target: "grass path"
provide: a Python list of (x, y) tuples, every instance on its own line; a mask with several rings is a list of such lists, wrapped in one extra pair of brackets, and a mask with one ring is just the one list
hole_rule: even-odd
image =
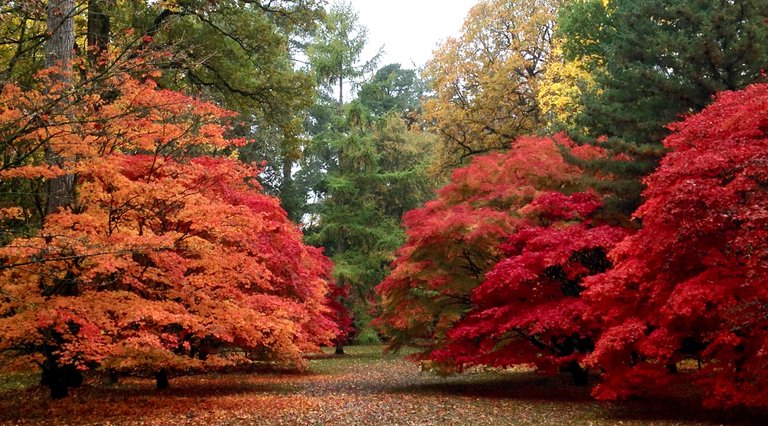
[(160, 392), (154, 390), (152, 380), (125, 379), (117, 386), (103, 385), (93, 378), (64, 401), (49, 401), (46, 390), (34, 385), (34, 378), (28, 376), (0, 377), (0, 424), (132, 424), (171, 425), (181, 424), (256, 425), (551, 425), (641, 425), (768, 424), (750, 413), (724, 413), (703, 411), (687, 400), (644, 401), (609, 404), (595, 402), (589, 396), (587, 389), (575, 387), (557, 378), (545, 378), (526, 371), (503, 373), (476, 373), (444, 378), (420, 372), (416, 366), (393, 355), (382, 355), (380, 347), (349, 347), (347, 356), (324, 358), (310, 361), (310, 372), (305, 374), (235, 374), (172, 378), (171, 389)]

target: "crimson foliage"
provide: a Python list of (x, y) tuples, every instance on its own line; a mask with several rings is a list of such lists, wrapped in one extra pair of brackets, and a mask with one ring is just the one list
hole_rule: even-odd
[(526, 208), (525, 217), (529, 221), (509, 236), (507, 242), (501, 246), (506, 256), (487, 274), (483, 283), (472, 292), (473, 309), (447, 333), (450, 342), (443, 349), (433, 352), (431, 359), (463, 368), (475, 365), (502, 367), (523, 364), (535, 365), (542, 373), (555, 373), (564, 369), (572, 373), (577, 383), (586, 384), (586, 374), (580, 364), (585, 354), (591, 351), (600, 332), (600, 323), (583, 316), (588, 304), (580, 297), (583, 290), (582, 282), (585, 277), (604, 271), (611, 266), (605, 254), (628, 234), (623, 228), (595, 223), (590, 216), (601, 205), (593, 193), (579, 193), (569, 196), (553, 192), (541, 195)]
[(580, 296), (582, 278), (603, 271), (609, 266), (605, 255), (625, 234), (625, 230), (599, 224), (591, 218), (601, 204), (599, 197), (591, 192), (577, 192), (582, 171), (564, 160), (559, 149), (564, 145), (573, 148), (573, 154), (592, 159), (604, 154), (600, 149), (579, 147), (561, 134), (555, 138), (519, 138), (508, 152), (476, 157), (468, 167), (456, 171), (450, 184), (441, 190), (438, 199), (406, 215), (407, 241), (394, 265), (394, 271), (377, 289), (383, 300), (382, 314), (376, 321), (394, 348), (407, 344), (423, 345), (423, 351), (418, 357), (431, 361), (442, 370), (460, 369), (473, 365), (505, 366), (530, 362), (549, 372), (567, 366), (584, 377), (578, 362), (591, 347), (596, 325), (580, 317), (586, 306)]
[(706, 403), (712, 406), (767, 406), (768, 401), (768, 289), (766, 278), (768, 270), (768, 85), (759, 84), (741, 91), (721, 93), (712, 106), (670, 127), (674, 133), (665, 140), (665, 145), (672, 151), (662, 162), (658, 170), (647, 179), (646, 201), (635, 214), (642, 220), (643, 230), (620, 244), (609, 256), (616, 266), (607, 273), (587, 278), (585, 295), (593, 307), (594, 315), (591, 319), (603, 322), (606, 328), (587, 361), (604, 369), (603, 382), (595, 390), (595, 396), (605, 399), (624, 397), (682, 380), (694, 380), (706, 394)]

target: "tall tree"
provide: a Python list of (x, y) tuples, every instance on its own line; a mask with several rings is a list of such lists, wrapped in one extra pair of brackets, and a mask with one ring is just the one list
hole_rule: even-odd
[(358, 341), (372, 341), (378, 338), (369, 324), (375, 296), (371, 289), (386, 276), (395, 250), (404, 241), (399, 222), (404, 212), (416, 207), (431, 195), (432, 181), (426, 174), (434, 137), (409, 126), (408, 109), (417, 105), (421, 84), (413, 70), (403, 70), (396, 64), (381, 69), (372, 80), (362, 84), (359, 98), (347, 104), (342, 119), (334, 118), (336, 108), (328, 97), (314, 124), (327, 123), (315, 137), (317, 159), (327, 173), (317, 174), (315, 170), (302, 170), (300, 177), (314, 173), (316, 195), (322, 197), (313, 216), (317, 221), (307, 225), (308, 242), (325, 247), (335, 264), (334, 274), (340, 284), (349, 290), (348, 302), (355, 314)]
[[(308, 47), (307, 52), (312, 68), (316, 74), (318, 81), (328, 90), (332, 92), (337, 91), (339, 113), (343, 114), (344, 97), (347, 90), (351, 91), (355, 83), (367, 72), (374, 71), (379, 54), (368, 60), (363, 60), (362, 54), (367, 42), (367, 29), (359, 23), (359, 18), (357, 13), (349, 2), (342, 1), (333, 3), (326, 17), (325, 25), (319, 30)], [(345, 87), (345, 82), (350, 82), (350, 87)]]
[[(66, 103), (67, 92), (73, 83), (72, 74), (73, 51), (75, 46), (74, 35), (74, 17), (76, 13), (74, 0), (49, 0), (47, 7), (47, 25), (48, 37), (46, 43), (46, 68), (53, 70), (53, 77), (50, 81), (52, 85), (48, 89), (58, 97), (57, 104)], [(46, 181), (46, 213), (51, 213), (62, 207), (74, 207), (75, 201), (75, 174), (66, 174)], [(46, 145), (46, 157), (50, 165), (62, 166), (63, 160), (53, 146)]]
[(483, 0), (471, 9), (459, 37), (449, 39), (437, 49), (433, 58), (427, 65), (424, 73), (434, 93), (433, 97), (424, 103), (424, 117), (442, 139), (438, 173), (447, 174), (451, 168), (465, 164), (471, 156), (508, 148), (509, 142), (519, 135), (532, 133), (540, 123), (540, 114), (536, 96), (541, 78), (550, 59), (555, 18), (561, 0)]
[(710, 103), (714, 93), (724, 90), (736, 90), (759, 80), (768, 65), (768, 26), (764, 23), (768, 15), (768, 3), (762, 0), (725, 1), (715, 0), (653, 0), (640, 2), (629, 0), (589, 0), (574, 2), (565, 7), (560, 19), (560, 28), (566, 40), (564, 46), (566, 58), (590, 61), (596, 84), (593, 90), (585, 91), (584, 110), (578, 121), (579, 125), (587, 128), (593, 136), (608, 135), (642, 143), (660, 141), (668, 132), (663, 126), (682, 115), (697, 112)]

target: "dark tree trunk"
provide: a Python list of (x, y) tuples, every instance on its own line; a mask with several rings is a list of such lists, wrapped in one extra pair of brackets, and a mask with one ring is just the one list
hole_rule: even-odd
[(113, 385), (115, 385), (119, 383), (119, 374), (116, 370), (112, 369), (108, 369), (108, 384)]
[[(46, 214), (54, 213), (59, 207), (72, 207), (75, 203), (75, 175), (68, 174), (63, 176), (46, 181), (45, 188), (47, 199), (46, 210)], [(57, 155), (49, 149), (46, 149), (46, 157), (52, 165), (60, 162)]]
[(338, 355), (345, 355), (344, 346), (342, 343), (337, 343), (335, 349), (335, 354)]
[[(293, 161), (291, 160), (290, 155), (285, 151), (282, 156), (282, 168), (280, 190), (281, 205), (288, 215), (291, 220), (300, 221), (302, 217), (295, 217), (299, 212), (301, 206), (297, 205), (297, 203), (292, 172)], [(287, 147), (283, 149), (287, 151)]]
[(102, 54), (107, 51), (109, 45), (110, 29), (110, 18), (107, 12), (109, 8), (114, 6), (114, 0), (88, 0), (87, 42), (89, 61), (93, 66)]
[(66, 365), (61, 367), (60, 367), (64, 380), (65, 384), (69, 387), (78, 387), (82, 386), (84, 379), (83, 373), (74, 366), (70, 365)]
[(82, 385), (83, 381), (83, 375), (75, 366), (69, 365), (60, 366), (55, 359), (50, 354), (50, 350), (44, 354), (47, 359), (42, 365), (42, 371), (40, 385), (49, 387), (50, 391), (50, 395), (52, 399), (62, 399), (68, 396), (68, 389), (71, 387), (78, 387)]
[(169, 384), (167, 373), (165, 369), (161, 370), (155, 374), (156, 382), (156, 386), (158, 390), (168, 389), (170, 387)]
[(54, 377), (48, 385), (50, 390), (50, 395), (51, 399), (55, 400), (67, 398), (68, 394), (68, 388), (64, 382), (58, 377)]
[(583, 368), (580, 365), (577, 361), (572, 361), (566, 367), (567, 371), (571, 374), (575, 385), (580, 386), (586, 386), (588, 383), (588, 372)]

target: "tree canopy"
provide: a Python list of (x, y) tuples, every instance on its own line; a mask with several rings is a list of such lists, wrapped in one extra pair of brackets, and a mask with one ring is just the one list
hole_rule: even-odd
[(465, 164), (472, 155), (507, 149), (510, 139), (534, 132), (541, 121), (536, 97), (540, 80), (550, 60), (554, 23), (561, 0), (482, 0), (471, 9), (459, 36), (448, 40), (435, 51), (435, 55), (426, 66), (425, 76), (434, 95), (424, 103), (424, 117), (441, 139), (439, 159), (439, 173), (448, 175), (451, 168)]

